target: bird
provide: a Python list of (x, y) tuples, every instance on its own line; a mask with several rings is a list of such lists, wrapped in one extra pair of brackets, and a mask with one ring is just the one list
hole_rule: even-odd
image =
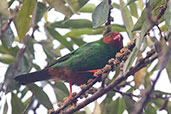
[(21, 85), (25, 85), (39, 81), (47, 80), (51, 80), (68, 82), (70, 86), (70, 94), (69, 99), (73, 98), (72, 97), (72, 85), (74, 84), (79, 86), (87, 83), (89, 79), (93, 79), (96, 77), (96, 73), (97, 71), (102, 69), (107, 63), (109, 59), (114, 58), (117, 52), (119, 52), (122, 47), (123, 49), (123, 36), (119, 33), (113, 32), (111, 32), (106, 35), (105, 35), (99, 40), (93, 42), (87, 43), (84, 44), (77, 49), (56, 60), (54, 63), (49, 65), (43, 69), (39, 71), (34, 72), (17, 76), (14, 79)]

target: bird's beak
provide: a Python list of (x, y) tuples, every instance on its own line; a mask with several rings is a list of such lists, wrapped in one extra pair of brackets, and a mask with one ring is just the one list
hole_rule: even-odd
[(119, 42), (123, 40), (123, 38), (121, 34), (117, 34), (114, 38), (114, 41), (119, 41)]

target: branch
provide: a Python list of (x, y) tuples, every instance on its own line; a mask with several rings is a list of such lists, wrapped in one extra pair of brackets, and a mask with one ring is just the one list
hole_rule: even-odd
[[(80, 109), (92, 102), (98, 98), (102, 96), (113, 89), (114, 88), (123, 81), (127, 79), (130, 75), (132, 75), (139, 70), (144, 67), (153, 62), (158, 56), (159, 55), (156, 55), (152, 57), (151, 57), (155, 52), (154, 50), (153, 50), (149, 52), (146, 57), (139, 62), (136, 66), (131, 68), (129, 72), (124, 76), (121, 71), (118, 77), (120, 78), (118, 78), (105, 87), (101, 87), (90, 97), (86, 99), (82, 102), (78, 104), (77, 103), (75, 107), (72, 107), (68, 109), (65, 112), (63, 109), (67, 107), (69, 105), (68, 103), (66, 107), (66, 103), (65, 105), (64, 103), (65, 106), (60, 107), (57, 111), (54, 111), (50, 113), (53, 114), (58, 114), (62, 111), (62, 113), (66, 114), (70, 114), (75, 112)], [(105, 75), (111, 71), (109, 70), (110, 71), (103, 72), (98, 74), (98, 76), (95, 80), (98, 80), (101, 76), (102, 78), (104, 74)], [(80, 90), (82, 91), (78, 93), (82, 93), (83, 90)], [(149, 59), (150, 57), (152, 58), (150, 59)], [(88, 87), (90, 87), (89, 84)], [(96, 81), (92, 81), (94, 82)], [(86, 90), (88, 90), (87, 88)]]
[[(154, 61), (158, 56), (157, 55), (155, 56), (149, 60), (144, 64), (138, 63), (140, 64), (138, 64), (125, 75), (125, 77), (121, 72), (118, 77), (120, 77), (114, 81), (107, 86), (103, 88), (99, 88), (97, 92), (93, 94), (93, 95), (82, 102), (78, 104), (73, 108), (72, 107), (70, 108), (65, 111), (62, 112), (65, 114), (69, 114), (73, 113), (82, 108), (90, 103), (94, 101), (98, 98), (102, 96), (113, 89), (114, 88), (123, 81), (127, 79), (130, 75), (132, 75), (136, 72), (142, 68), (146, 66), (150, 63)], [(56, 114), (58, 113), (53, 113)]]
[(161, 53), (160, 51), (159, 55), (164, 55), (160, 57), (159, 58), (159, 70), (155, 80), (154, 81), (152, 85), (151, 87), (150, 85), (150, 87), (146, 89), (146, 91), (143, 95), (141, 100), (135, 104), (133, 109), (134, 109), (132, 113), (133, 114), (141, 114), (143, 110), (146, 106), (150, 100), (151, 96), (150, 96), (154, 90), (154, 88), (156, 84), (156, 83), (158, 80), (161, 74), (161, 73), (166, 66), (169, 60), (169, 58), (171, 55), (171, 35), (170, 37), (169, 35), (170, 39), (168, 37), (169, 41), (169, 45), (165, 54), (161, 54)]
[(19, 2), (19, 6), (16, 6), (16, 7), (13, 12), (10, 16), (9, 20), (3, 25), (2, 24), (2, 29), (0, 31), (0, 40), (3, 36), (3, 35), (9, 27), (14, 18), (16, 17), (20, 7), (21, 7), (22, 4), (24, 0), (22, 0)]

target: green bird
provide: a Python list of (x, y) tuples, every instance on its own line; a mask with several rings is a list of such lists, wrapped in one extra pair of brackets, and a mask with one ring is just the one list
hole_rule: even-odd
[(110, 58), (114, 58), (116, 53), (123, 47), (123, 41), (122, 43), (123, 38), (121, 34), (113, 32), (112, 32), (107, 35), (100, 39), (100, 40), (89, 43), (87, 43), (81, 46), (77, 49), (66, 55), (60, 58), (54, 63), (50, 65), (42, 70), (34, 72), (27, 74), (25, 74), (15, 77), (15, 80), (20, 84), (24, 85), (38, 81), (47, 80), (56, 80), (54, 81), (61, 80), (67, 82), (70, 84), (70, 97), (68, 98), (71, 98), (72, 90), (72, 84), (79, 85), (87, 83), (88, 80), (91, 79), (95, 78), (96, 75), (95, 75), (98, 70), (103, 68), (107, 63)]

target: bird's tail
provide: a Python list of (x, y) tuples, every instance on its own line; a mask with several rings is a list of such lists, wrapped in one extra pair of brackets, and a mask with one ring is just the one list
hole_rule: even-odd
[(46, 80), (50, 79), (50, 74), (48, 73), (48, 69), (44, 69), (44, 70), (39, 71), (27, 74), (25, 74), (15, 77), (15, 80), (20, 84), (24, 85), (32, 83), (38, 81)]

